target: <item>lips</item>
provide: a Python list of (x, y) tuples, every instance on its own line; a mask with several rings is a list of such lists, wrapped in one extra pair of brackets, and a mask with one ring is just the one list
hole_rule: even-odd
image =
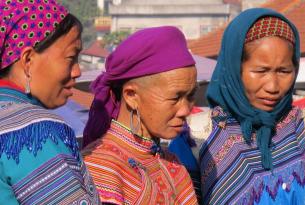
[(179, 133), (183, 130), (183, 126), (173, 126), (172, 128), (178, 133)]
[(74, 87), (75, 83), (71, 83), (73, 84), (69, 84), (69, 85), (64, 87), (64, 89), (67, 93), (68, 96), (72, 96), (73, 95), (72, 88)]
[(270, 106), (274, 106), (278, 103), (279, 99), (277, 98), (260, 98), (260, 99), (264, 105)]

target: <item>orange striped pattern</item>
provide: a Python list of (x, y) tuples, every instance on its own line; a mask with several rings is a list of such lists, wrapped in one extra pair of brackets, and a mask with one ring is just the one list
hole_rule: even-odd
[[(112, 122), (110, 130), (103, 138), (95, 142), (85, 149), (83, 153), (85, 162), (91, 174), (96, 185), (102, 202), (118, 204), (138, 204), (149, 205), (160, 204), (165, 205), (170, 204), (189, 205), (198, 204), (193, 186), (189, 175), (185, 168), (178, 162), (176, 157), (165, 150), (162, 155), (158, 154), (154, 155), (150, 153), (150, 147), (152, 143), (135, 137), (125, 128), (114, 122)], [(133, 168), (127, 161), (132, 158), (139, 164)]]

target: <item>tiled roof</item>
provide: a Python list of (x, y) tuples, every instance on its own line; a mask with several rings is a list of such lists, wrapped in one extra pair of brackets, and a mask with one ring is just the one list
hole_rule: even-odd
[(286, 17), (294, 23), (298, 30), (300, 35), (301, 49), (302, 54), (304, 55), (305, 53), (305, 1), (301, 1), (303, 2), (294, 6), (296, 7), (291, 8), (291, 9), (286, 15)]
[(73, 96), (71, 98), (72, 100), (88, 109), (89, 109), (93, 100), (94, 96), (92, 93), (82, 91), (77, 89), (73, 89), (72, 92), (73, 92)]
[(82, 54), (92, 56), (98, 57), (102, 57), (104, 58), (108, 56), (109, 52), (105, 49), (102, 47), (101, 43), (102, 42), (97, 40), (95, 41), (91, 44), (89, 48), (85, 49), (80, 53)]
[(106, 31), (110, 32), (111, 28), (110, 24), (109, 26), (95, 26), (96, 31), (101, 32), (106, 32)]
[(241, 0), (223, 0), (223, 2), (227, 4), (231, 4), (240, 5), (241, 4)]
[[(270, 0), (260, 7), (269, 8), (275, 10), (283, 14), (296, 25), (300, 34), (301, 38), (301, 52), (305, 55), (305, 25), (304, 21), (305, 17), (305, 0), (294, 0), (290, 1), (284, 0)], [(204, 36), (203, 36), (197, 40), (193, 40), (188, 42), (188, 46), (193, 54), (201, 56), (210, 57), (217, 57), (221, 44), (222, 36), (227, 24), (216, 30), (211, 32)]]

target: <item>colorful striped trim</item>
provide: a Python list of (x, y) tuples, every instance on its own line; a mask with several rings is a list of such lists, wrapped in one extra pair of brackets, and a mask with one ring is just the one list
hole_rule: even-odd
[(84, 164), (79, 165), (79, 162), (69, 155), (60, 154), (45, 163), (19, 182), (13, 185), (12, 188), (19, 203), (22, 204), (55, 204), (53, 205), (62, 204), (99, 204), (98, 196), (95, 187), (89, 174)]

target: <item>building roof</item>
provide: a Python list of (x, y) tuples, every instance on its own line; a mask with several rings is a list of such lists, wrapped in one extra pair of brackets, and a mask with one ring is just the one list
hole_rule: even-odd
[(105, 58), (108, 56), (109, 52), (105, 49), (102, 46), (102, 42), (97, 40), (93, 42), (88, 48), (83, 50), (81, 53), (81, 54), (86, 55)]
[(241, 5), (241, 0), (223, 0), (224, 3), (229, 4)]
[(73, 92), (73, 96), (71, 97), (71, 101), (72, 100), (84, 107), (84, 108), (89, 109), (93, 100), (94, 96), (92, 93), (82, 91), (77, 89), (73, 89), (72, 92)]
[[(290, 20), (295, 24), (300, 34), (301, 44), (301, 50), (302, 54), (305, 54), (305, 25), (303, 20), (305, 19), (305, 1), (299, 0), (294, 0), (290, 1), (284, 0), (269, 0), (269, 1), (261, 5), (261, 7), (268, 8), (275, 10), (283, 14)], [(188, 42), (188, 46), (193, 54), (201, 56), (210, 57), (217, 57), (221, 44), (222, 36), (225, 29), (228, 24), (227, 24), (213, 31), (202, 37), (197, 40), (193, 40)]]
[(105, 26), (95, 26), (96, 31), (99, 32), (110, 32), (111, 30), (111, 26), (109, 25)]

